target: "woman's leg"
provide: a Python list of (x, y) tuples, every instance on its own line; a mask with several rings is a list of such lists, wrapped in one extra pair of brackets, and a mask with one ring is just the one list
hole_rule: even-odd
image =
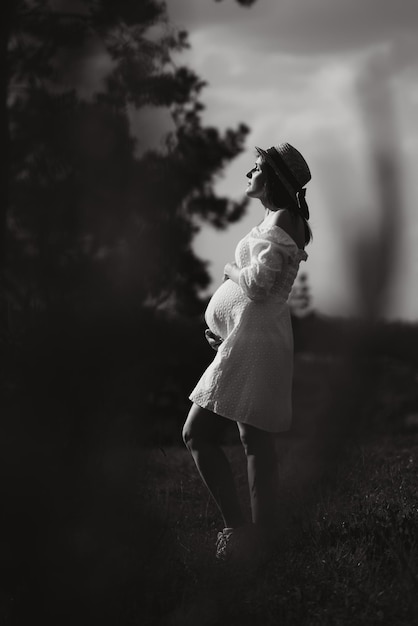
[(183, 428), (183, 440), (191, 453), (201, 477), (212, 495), (222, 515), (226, 527), (236, 528), (244, 524), (244, 520), (236, 490), (230, 465), (219, 443), (221, 433), (225, 425), (225, 419), (210, 411), (193, 404)]
[(252, 515), (253, 523), (267, 531), (273, 532), (276, 520), (278, 473), (275, 445), (275, 438), (273, 434), (245, 424), (238, 424), (241, 439), (247, 458), (248, 479), (250, 492)]

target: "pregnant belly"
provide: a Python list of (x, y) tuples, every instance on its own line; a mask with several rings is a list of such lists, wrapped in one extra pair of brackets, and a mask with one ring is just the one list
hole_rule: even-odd
[(210, 300), (205, 313), (205, 319), (208, 326), (211, 331), (223, 339), (225, 339), (232, 330), (238, 321), (246, 305), (250, 301), (243, 293), (240, 287), (229, 278), (217, 289)]

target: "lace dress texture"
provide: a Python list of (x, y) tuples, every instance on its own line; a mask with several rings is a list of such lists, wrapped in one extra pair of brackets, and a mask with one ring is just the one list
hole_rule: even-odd
[(293, 338), (289, 307), (287, 301), (301, 262), (307, 259), (306, 252), (298, 248), (293, 239), (279, 226), (264, 223), (253, 228), (238, 244), (235, 253), (235, 261), (240, 271), (238, 284), (229, 279), (222, 283), (210, 300), (205, 313), (205, 320), (210, 330), (223, 339), (214, 359), (205, 371), (189, 397), (196, 404), (231, 420), (252, 425), (268, 432), (282, 432), (290, 429), (292, 412), (291, 398), (293, 370)]

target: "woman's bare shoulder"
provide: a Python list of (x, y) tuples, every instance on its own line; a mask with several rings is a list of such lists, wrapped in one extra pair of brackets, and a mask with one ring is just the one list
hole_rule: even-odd
[(289, 211), (285, 209), (281, 209), (274, 212), (272, 216), (272, 223), (280, 227), (284, 230), (290, 234), (289, 229), (291, 231), (294, 227)]
[(272, 219), (272, 223), (278, 226), (286, 232), (295, 242), (299, 248), (303, 249), (305, 245), (305, 241), (303, 221), (299, 217), (296, 219), (291, 215), (289, 211), (285, 209), (282, 209), (275, 212)]

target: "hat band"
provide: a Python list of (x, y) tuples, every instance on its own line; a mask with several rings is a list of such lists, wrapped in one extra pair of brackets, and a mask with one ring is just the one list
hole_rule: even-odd
[(266, 152), (270, 157), (273, 162), (272, 164), (278, 175), (281, 179), (284, 178), (290, 185), (294, 194), (302, 188), (302, 186), (297, 180), (275, 147), (271, 147), (266, 150)]

